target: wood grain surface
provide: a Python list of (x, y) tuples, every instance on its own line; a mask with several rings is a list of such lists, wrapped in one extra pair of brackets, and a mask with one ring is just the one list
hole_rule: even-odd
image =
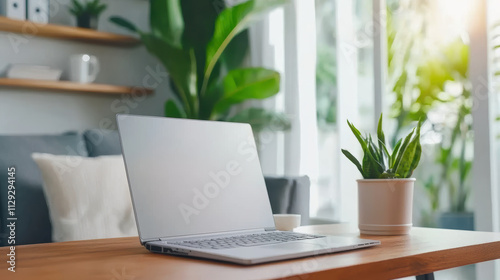
[(0, 78), (0, 87), (27, 88), (41, 90), (68, 92), (85, 93), (106, 94), (134, 94), (139, 96), (152, 94), (155, 90), (148, 88), (127, 86), (123, 86), (103, 84), (88, 83), (86, 84), (78, 83), (67, 81), (50, 81), (26, 79), (22, 79)]

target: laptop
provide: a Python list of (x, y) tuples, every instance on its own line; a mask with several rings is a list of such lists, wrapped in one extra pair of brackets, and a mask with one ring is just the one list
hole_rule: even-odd
[(248, 124), (126, 115), (118, 114), (117, 119), (121, 143), (140, 241), (150, 252), (210, 259), (248, 265), (350, 250), (378, 245), (379, 241), (347, 237), (311, 235), (276, 230), (270, 203), (251, 128)]

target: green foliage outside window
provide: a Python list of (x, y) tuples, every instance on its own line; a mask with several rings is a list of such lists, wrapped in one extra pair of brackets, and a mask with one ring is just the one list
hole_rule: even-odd
[[(430, 200), (431, 212), (441, 211), (462, 212), (467, 211), (466, 207), (470, 192), (468, 178), (472, 166), (472, 162), (467, 152), (472, 140), (472, 121), (471, 110), (472, 102), (467, 71), (468, 67), (469, 51), (468, 44), (459, 38), (445, 45), (429, 47), (424, 44), (425, 30), (424, 17), (418, 19), (418, 11), (416, 18), (408, 19), (408, 24), (416, 24), (420, 29), (396, 25), (392, 13), (395, 9), (394, 5), (389, 5), (387, 30), (388, 36), (388, 51), (389, 87), (395, 102), (391, 105), (391, 115), (396, 119), (396, 127), (392, 139), (397, 139), (402, 131), (406, 130), (409, 125), (419, 120), (427, 121), (427, 127), (423, 134), (427, 133), (435, 138), (436, 149), (435, 162), (439, 167), (439, 174), (421, 174), (426, 192)], [(447, 192), (449, 205), (442, 205), (442, 199), (443, 191)], [(440, 115), (443, 119), (442, 123), (428, 117), (433, 115)]]

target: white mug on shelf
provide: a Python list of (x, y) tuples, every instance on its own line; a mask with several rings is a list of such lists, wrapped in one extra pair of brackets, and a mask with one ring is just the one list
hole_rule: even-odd
[(100, 70), (99, 63), (97, 57), (91, 55), (85, 54), (79, 54), (70, 56), (70, 70), (69, 77), (71, 81), (79, 83), (92, 83), (96, 78)]

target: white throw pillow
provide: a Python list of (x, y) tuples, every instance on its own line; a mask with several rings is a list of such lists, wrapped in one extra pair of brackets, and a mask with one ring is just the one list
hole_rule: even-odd
[(48, 205), (53, 231), (52, 236), (54, 241), (58, 242), (63, 241), (132, 236), (137, 235), (137, 231), (129, 191), (124, 164), (122, 156), (106, 156), (91, 158), (76, 156), (57, 155), (34, 153), (32, 157), (41, 171), (44, 182), (44, 190)]

